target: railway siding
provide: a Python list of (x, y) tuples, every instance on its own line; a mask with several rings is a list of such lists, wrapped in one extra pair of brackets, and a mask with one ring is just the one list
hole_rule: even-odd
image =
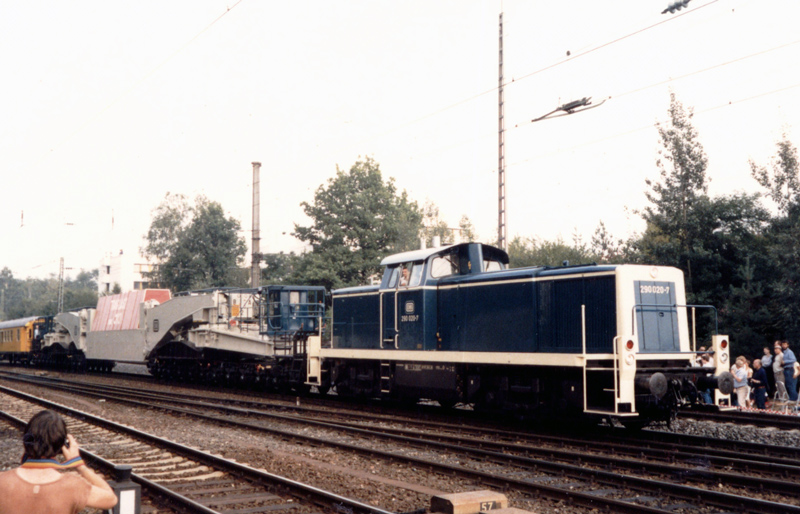
[[(336, 446), (345, 450), (387, 460), (402, 461), (422, 471), (428, 470), (454, 477), (461, 477), (513, 491), (519, 500), (536, 502), (535, 498), (555, 500), (577, 505), (611, 508), (616, 512), (662, 512), (681, 507), (686, 512), (704, 512), (699, 508), (705, 503), (723, 506), (739, 505), (747, 512), (787, 512), (800, 511), (793, 503), (782, 503), (779, 496), (748, 498), (746, 490), (735, 491), (728, 482), (725, 490), (717, 492), (716, 487), (701, 488), (696, 485), (702, 479), (711, 478), (708, 483), (727, 482), (723, 474), (714, 475), (706, 465), (675, 466), (651, 465), (644, 461), (631, 463), (633, 473), (643, 476), (622, 475), (619, 471), (610, 470), (624, 460), (608, 457), (593, 462), (586, 450), (572, 463), (557, 463), (568, 453), (563, 450), (557, 458), (548, 458), (546, 452), (535, 459), (508, 455), (512, 451), (531, 451), (520, 445), (507, 444), (508, 448), (497, 447), (492, 451), (470, 449), (466, 439), (458, 446), (433, 444), (430, 433), (416, 441), (396, 430), (389, 438), (375, 435), (375, 427), (363, 426), (346, 427), (344, 422), (315, 422), (305, 417), (291, 417), (284, 415), (270, 415), (272, 433), (318, 447), (330, 446), (336, 433)], [(236, 417), (265, 415), (242, 408), (230, 408), (204, 400), (196, 405), (206, 411), (213, 408), (226, 412), (226, 417), (203, 415), (182, 410), (183, 414), (205, 419), (213, 424), (237, 423), (251, 430), (260, 430), (254, 423), (236, 421)], [(656, 467), (673, 476), (670, 481), (659, 482), (653, 478)], [(161, 391), (161, 402), (170, 403), (168, 391)], [(145, 400), (153, 406), (157, 395), (153, 391)], [(97, 393), (110, 398), (110, 389), (106, 388)], [(337, 417), (329, 412), (327, 417)], [(492, 446), (487, 441), (484, 448)], [(664, 455), (660, 448), (656, 453)]]
[(61, 411), (67, 422), (68, 430), (76, 435), (89, 459), (100, 460), (96, 457), (101, 455), (112, 464), (128, 464), (134, 467), (132, 479), (154, 494), (160, 494), (190, 512), (214, 513), (213, 506), (245, 508), (250, 512), (266, 512), (291, 509), (295, 512), (318, 512), (320, 508), (328, 512), (341, 512), (343, 509), (354, 514), (394, 514), (382, 509), (314, 487), (294, 481), (158, 437), (52, 402), (3, 387), (2, 398), (6, 410), (1, 416), (17, 425), (21, 425), (43, 406)]

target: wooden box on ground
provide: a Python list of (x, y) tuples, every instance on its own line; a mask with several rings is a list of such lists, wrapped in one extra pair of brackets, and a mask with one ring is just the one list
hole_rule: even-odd
[(431, 500), (431, 511), (447, 514), (477, 514), (480, 512), (498, 509), (504, 509), (508, 507), (508, 501), (505, 495), (494, 491), (485, 490), (434, 496)]

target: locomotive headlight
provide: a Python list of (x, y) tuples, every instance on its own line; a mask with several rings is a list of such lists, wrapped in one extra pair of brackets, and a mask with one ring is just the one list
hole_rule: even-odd
[(727, 353), (722, 353), (720, 356), (720, 361), (724, 364), (728, 361), (728, 357)]
[(634, 365), (635, 361), (635, 355), (631, 353), (626, 355), (625, 360), (626, 364), (630, 366)]

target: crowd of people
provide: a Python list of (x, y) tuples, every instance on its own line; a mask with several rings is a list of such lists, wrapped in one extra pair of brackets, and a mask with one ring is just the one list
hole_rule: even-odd
[(760, 409), (766, 409), (768, 399), (797, 402), (798, 396), (798, 376), (800, 376), (800, 365), (787, 340), (779, 340), (773, 344), (772, 350), (768, 347), (763, 347), (763, 355), (751, 362), (746, 356), (737, 357), (731, 369), (734, 379), (734, 392), (732, 396), (732, 405), (743, 407), (754, 407)]

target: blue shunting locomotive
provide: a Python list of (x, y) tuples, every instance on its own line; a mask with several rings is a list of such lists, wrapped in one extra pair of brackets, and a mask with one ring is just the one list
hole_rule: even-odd
[(686, 306), (682, 271), (670, 267), (627, 265), (592, 265), (507, 269), (509, 255), (497, 248), (474, 242), (397, 254), (383, 259), (384, 272), (380, 285), (333, 290), (333, 323), (331, 347), (320, 347), (319, 341), (309, 341), (308, 383), (325, 391), (334, 386), (340, 395), (395, 398), (403, 400), (432, 399), (444, 405), (467, 402), (481, 409), (598, 414), (634, 424), (669, 418), (677, 407), (696, 398), (698, 389), (714, 389), (715, 404), (726, 405), (732, 388), (727, 337), (714, 335), (710, 344), (714, 366), (693, 368), (697, 355), (688, 327), (692, 309)]

